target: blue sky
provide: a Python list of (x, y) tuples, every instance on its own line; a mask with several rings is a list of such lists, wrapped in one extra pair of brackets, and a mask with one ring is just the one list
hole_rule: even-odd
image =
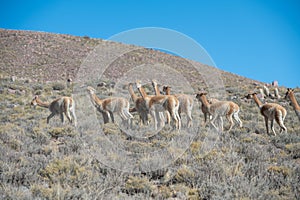
[(20, 1), (11, 0), (1, 3), (0, 12), (0, 28), (42, 31), (106, 39), (121, 32), (132, 29), (146, 27), (160, 27), (174, 30), (189, 36), (205, 48), (216, 64), (220, 69), (247, 77), (269, 83), (274, 80), (278, 80), (280, 85), (291, 87), (300, 86), (300, 2), (296, 0), (203, 0), (133, 0), (79, 1), (75, 0), (47, 1), (34, 0)]

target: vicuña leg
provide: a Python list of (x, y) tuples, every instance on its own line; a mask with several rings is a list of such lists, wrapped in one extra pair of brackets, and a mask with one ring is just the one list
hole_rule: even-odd
[(232, 114), (228, 114), (230, 115), (226, 115), (226, 117), (230, 124), (229, 129), (226, 131), (229, 132), (231, 130), (234, 125), (233, 119), (232, 118)]
[(47, 124), (49, 124), (50, 119), (55, 116), (55, 113), (51, 113), (47, 118)]
[(213, 116), (212, 120), (210, 122), (216, 130), (219, 130), (214, 123), (214, 122), (216, 119), (217, 117), (218, 119), (218, 115), (214, 115), (216, 116)]
[(238, 123), (240, 128), (242, 128), (243, 125), (241, 120), (240, 119), (238, 115), (238, 112), (234, 113), (233, 116), (234, 120)]
[(77, 118), (75, 113), (75, 109), (74, 111), (72, 108), (71, 113), (74, 123), (75, 127), (77, 126)]
[(193, 123), (192, 122), (192, 116), (191, 111), (188, 111), (187, 116), (187, 126), (188, 128), (192, 127)]
[(284, 130), (285, 133), (287, 133), (287, 129), (284, 124), (284, 120), (285, 116), (283, 116), (281, 111), (278, 111), (279, 113), (275, 115), (275, 119), (278, 124), (280, 127), (281, 128), (280, 132), (281, 134)]
[(269, 133), (268, 120), (268, 118), (267, 117), (263, 118), (265, 119), (265, 124), (267, 132), (268, 135)]
[(64, 124), (64, 114), (62, 113), (60, 113), (60, 116), (62, 124)]
[(276, 136), (276, 133), (274, 127), (274, 119), (272, 119), (271, 122), (271, 129), (275, 136)]

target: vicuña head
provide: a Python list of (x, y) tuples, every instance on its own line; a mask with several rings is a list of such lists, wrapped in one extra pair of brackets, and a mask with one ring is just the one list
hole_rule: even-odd
[(90, 94), (95, 94), (96, 91), (93, 87), (89, 86), (88, 85), (87, 90)]
[(287, 91), (285, 95), (285, 99), (290, 99), (290, 98), (293, 94), (294, 93), (294, 89), (290, 88), (287, 88)]

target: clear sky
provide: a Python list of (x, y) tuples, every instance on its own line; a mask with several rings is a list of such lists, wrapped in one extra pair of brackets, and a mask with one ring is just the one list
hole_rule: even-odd
[(278, 80), (280, 85), (291, 87), (300, 86), (300, 0), (294, 0), (130, 0), (82, 1), (76, 0), (26, 0), (22, 1), (10, 0), (1, 2), (0, 11), (0, 27), (9, 29), (43, 31), (47, 32), (67, 34), (106, 39), (120, 32), (136, 28), (149, 27), (158, 27), (171, 29), (182, 33), (192, 38), (205, 48), (215, 62), (217, 67), (223, 70), (268, 83), (274, 80)]

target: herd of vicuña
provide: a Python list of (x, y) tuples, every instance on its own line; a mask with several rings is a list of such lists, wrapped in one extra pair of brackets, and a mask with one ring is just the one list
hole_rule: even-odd
[[(230, 131), (235, 125), (234, 120), (242, 129), (243, 123), (239, 116), (240, 109), (238, 105), (232, 101), (223, 101), (215, 99), (207, 99), (207, 92), (203, 91), (196, 93), (194, 96), (181, 93), (177, 94), (172, 94), (171, 90), (171, 86), (165, 85), (161, 93), (156, 80), (152, 80), (154, 95), (148, 95), (139, 79), (134, 83), (128, 83), (128, 89), (133, 105), (130, 109), (130, 101), (123, 97), (110, 97), (102, 99), (96, 95), (96, 90), (90, 86), (86, 88), (92, 103), (98, 111), (102, 114), (104, 123), (115, 122), (114, 115), (117, 113), (122, 120), (122, 124), (128, 128), (132, 127), (133, 113), (137, 113), (139, 117), (139, 126), (153, 126), (155, 130), (162, 128), (167, 124), (174, 129), (180, 130), (182, 126), (188, 129), (193, 126), (193, 122), (192, 113), (194, 105), (194, 97), (201, 103), (201, 110), (204, 115), (204, 126), (210, 124), (215, 129), (219, 131), (223, 131), (223, 117), (226, 117), (230, 125), (226, 131)], [(253, 99), (259, 109), (262, 116), (264, 117), (267, 134), (269, 134), (269, 122), (270, 120), (272, 133), (276, 135), (274, 127), (274, 120), (279, 126), (281, 131), (287, 132), (287, 127), (283, 124), (287, 114), (286, 108), (276, 103), (264, 103), (260, 101), (267, 97), (280, 99), (281, 97), (277, 88), (274, 89), (274, 95), (270, 94), (269, 90), (265, 85), (263, 88), (259, 89), (260, 93), (251, 93), (244, 96), (248, 99)], [(75, 103), (73, 97), (62, 97), (55, 100), (50, 103), (42, 102), (38, 96), (35, 96), (30, 104), (35, 107), (36, 105), (50, 109), (51, 114), (47, 118), (47, 124), (54, 115), (59, 115), (63, 124), (64, 122), (64, 114), (68, 120), (76, 126), (77, 120), (75, 113)], [(290, 100), (300, 122), (300, 107), (297, 102), (293, 89), (288, 88), (284, 99)], [(183, 113), (186, 117), (186, 124), (182, 125), (181, 120)], [(134, 89), (137, 89), (137, 95)], [(152, 125), (149, 124), (151, 120)], [(216, 124), (218, 121), (218, 127)]]

